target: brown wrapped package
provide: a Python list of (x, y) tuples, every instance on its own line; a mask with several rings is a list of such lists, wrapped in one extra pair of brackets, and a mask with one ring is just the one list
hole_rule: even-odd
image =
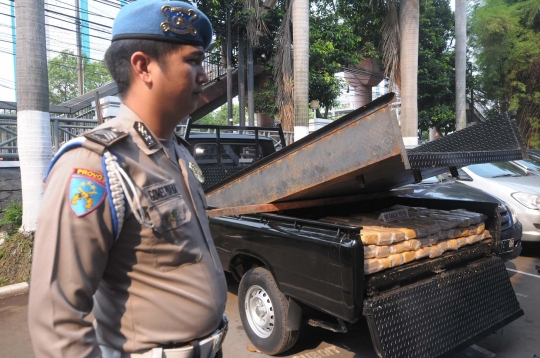
[(431, 210), (430, 212), (431, 214), (439, 216), (443, 218), (450, 218), (458, 221), (458, 223), (457, 227), (467, 227), (471, 225), (471, 223), (469, 217), (457, 215), (455, 215), (447, 211), (441, 210)]
[(437, 244), (439, 240), (439, 236), (437, 234), (435, 235), (431, 235), (427, 238), (424, 238), (418, 239), (421, 243), (422, 248), (423, 247), (436, 245)]
[(388, 259), (390, 259), (392, 263), (392, 267), (394, 267), (402, 265), (404, 263), (404, 259), (402, 254), (393, 254), (388, 257)]
[(365, 230), (361, 230), (361, 240), (364, 245), (388, 245), (392, 243), (393, 237), (392, 233), (388, 232), (375, 231)]
[(431, 258), (433, 258), (441, 256), (444, 252), (441, 247), (440, 247), (437, 245), (429, 247), (431, 250), (429, 256)]
[(402, 244), (404, 248), (405, 251), (415, 251), (419, 249), (422, 245), (422, 244), (418, 239), (414, 239), (412, 240), (404, 241)]
[(401, 253), (405, 251), (404, 245), (400, 243), (392, 245), (389, 246), (390, 250), (390, 253), (393, 254)]
[(469, 217), (471, 225), (475, 225), (485, 221), (488, 218), (484, 214), (472, 212), (468, 211), (464, 209), (458, 209), (454, 210), (451, 210), (450, 213), (454, 215)]
[(437, 221), (427, 218), (414, 217), (412, 218), (395, 221), (398, 223), (403, 225), (412, 224), (417, 225), (423, 227), (427, 230), (428, 234), (434, 234), (438, 233), (441, 229), (441, 228)]
[(413, 223), (388, 222), (386, 223), (377, 221), (379, 217), (375, 217), (370, 215), (359, 214), (355, 214), (350, 217), (360, 220), (366, 224), (375, 225), (380, 225), (384, 227), (393, 228), (402, 231), (407, 235), (408, 239), (411, 239), (421, 237), (427, 237), (428, 235), (427, 229), (423, 226), (417, 225)]
[(444, 217), (436, 215), (429, 215), (428, 213), (424, 214), (416, 213), (411, 215), (411, 217), (416, 218), (422, 218), (429, 219), (433, 220), (437, 222), (441, 228), (441, 230), (448, 230), (454, 228), (458, 226), (459, 222), (457, 219), (448, 217)]
[(473, 226), (472, 225), (470, 229), (471, 233), (482, 234), (484, 234), (483, 233), (485, 229), (485, 223), (480, 223), (480, 224)]
[(457, 238), (461, 236), (461, 229), (459, 228), (453, 228), (455, 229), (451, 229), (446, 232), (446, 235), (448, 239), (453, 239)]
[(407, 251), (402, 253), (404, 263), (407, 263), (415, 260), (416, 256), (415, 252), (413, 251)]
[(467, 245), (467, 238), (465, 237), (461, 237), (456, 239), (458, 245), (458, 249), (462, 247)]
[(441, 241), (443, 242), (439, 242), (436, 246), (440, 249), (441, 249), (442, 253), (446, 252), (448, 249), (448, 245), (447, 241)]
[(429, 256), (431, 252), (431, 247), (423, 247), (418, 250), (415, 251), (415, 259), (418, 260)]
[(380, 259), (368, 259), (364, 260), (364, 273), (367, 275), (375, 273), (385, 269), (393, 267), (392, 265), (395, 260), (393, 262), (391, 259), (387, 258), (382, 258)]
[(467, 243), (469, 245), (477, 242), (483, 240), (483, 235), (479, 235), (475, 234), (466, 237)]
[(391, 246), (385, 246), (369, 245), (364, 247), (364, 258), (382, 258), (387, 257), (392, 253), (390, 249)]
[(458, 243), (456, 239), (449, 239), (451, 240), (447, 240), (447, 250), (450, 251), (454, 251), (458, 249)]
[(371, 226), (379, 226), (385, 228), (396, 230), (404, 233), (405, 235), (405, 240), (409, 240), (414, 239), (417, 237), (417, 232), (413, 229), (405, 227), (401, 225), (392, 223), (392, 222), (387, 223), (381, 222), (363, 221), (361, 222), (364, 227)]
[[(362, 232), (366, 231), (376, 231), (382, 234), (378, 236), (387, 236), (383, 233), (390, 233), (392, 236), (390, 243), (394, 243), (399, 242), (406, 240), (406, 236), (404, 232), (392, 228), (388, 228), (378, 225), (368, 225), (364, 222), (359, 221), (358, 219), (345, 217), (326, 217), (319, 220), (320, 221), (333, 223), (344, 224), (354, 226), (363, 226)], [(384, 245), (389, 243), (377, 243), (377, 245)], [(384, 238), (383, 241), (387, 241)]]
[(484, 230), (483, 234), (482, 232), (483, 239), (491, 238), (492, 237), (489, 231), (488, 230)]

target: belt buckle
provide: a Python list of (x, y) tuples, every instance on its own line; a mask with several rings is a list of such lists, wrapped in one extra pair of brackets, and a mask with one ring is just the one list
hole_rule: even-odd
[(216, 355), (216, 353), (220, 350), (223, 343), (226, 335), (228, 331), (228, 319), (225, 313), (223, 315), (222, 327), (215, 332), (213, 336), (214, 343), (213, 345), (212, 354), (212, 358)]

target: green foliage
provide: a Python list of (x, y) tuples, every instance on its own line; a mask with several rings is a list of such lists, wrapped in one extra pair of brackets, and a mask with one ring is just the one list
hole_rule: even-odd
[[(48, 61), (49, 95), (50, 103), (57, 104), (78, 96), (77, 58), (73, 52), (69, 50), (63, 50), (60, 54)], [(88, 58), (84, 57), (83, 61), (84, 71), (84, 88), (86, 92), (96, 89), (112, 81), (112, 79), (107, 71), (105, 63), (101, 61), (90, 62)]]
[(275, 100), (276, 94), (276, 88), (274, 82), (268, 82), (258, 91), (254, 95), (254, 109), (256, 113), (263, 113), (268, 115), (272, 117), (275, 116), (278, 111), (277, 105)]
[(8, 203), (7, 207), (2, 211), (3, 217), (0, 221), (0, 227), (3, 227), (4, 225), (8, 226), (8, 233), (12, 233), (16, 231), (20, 227), (22, 223), (22, 203), (15, 201)]
[(367, 2), (361, 2), (350, 0), (341, 0), (336, 2), (325, 0), (318, 0), (315, 7), (311, 2), (310, 23), (310, 66), (309, 89), (309, 100), (318, 100), (321, 107), (326, 109), (325, 119), (329, 109), (338, 105), (337, 100), (341, 92), (341, 88), (345, 85), (345, 81), (334, 77), (335, 73), (341, 72), (343, 67), (354, 66), (366, 57), (379, 57), (376, 47), (380, 40), (380, 29), (384, 13), (382, 9), (373, 7)]
[[(222, 125), (224, 126), (229, 125), (228, 120), (228, 114), (227, 103), (218, 109), (204, 116), (196, 122), (197, 124), (218, 125)], [(239, 121), (239, 105), (233, 103), (233, 123), (238, 125)]]
[(512, 109), (517, 110), (517, 122), (526, 143), (531, 147), (539, 146), (538, 131), (540, 120), (540, 0), (485, 0), (474, 5), (470, 22), (471, 41), (478, 68), (478, 86), (479, 100), (486, 106), (491, 108), (490, 114), (500, 113)]
[[(336, 101), (340, 94), (340, 88), (344, 85), (343, 80), (334, 78), (334, 74), (342, 71), (341, 67), (358, 64), (363, 58), (379, 56), (377, 48), (380, 40), (381, 34), (380, 30), (385, 11), (384, 7), (372, 7), (368, 1), (362, 2), (354, 0), (315, 0), (310, 2), (310, 53), (309, 100), (315, 99), (319, 100), (321, 107), (328, 109), (337, 105)], [(218, 0), (194, 0), (198, 7), (208, 15), (214, 27), (218, 43), (224, 42), (226, 35), (226, 7), (230, 7), (233, 27), (245, 28), (250, 14), (244, 7), (245, 0), (230, 1)], [(271, 60), (276, 50), (276, 43), (275, 39), (285, 11), (285, 0), (278, 0), (275, 6), (269, 9), (262, 17), (266, 24), (268, 31), (261, 37), (259, 46), (253, 48), (255, 63), (264, 65), (269, 73), (273, 73)], [(273, 104), (274, 100), (275, 89), (263, 88), (262, 92), (256, 95), (256, 111), (273, 115), (277, 112), (277, 107)], [(233, 31), (233, 47), (238, 46), (235, 31)]]
[(442, 135), (455, 130), (455, 76), (454, 72), (455, 54), (453, 48), (449, 47), (453, 36), (454, 16), (450, 9), (449, 0), (426, 0), (420, 2), (420, 26), (418, 72), (418, 109), (419, 129), (424, 132), (435, 126)]

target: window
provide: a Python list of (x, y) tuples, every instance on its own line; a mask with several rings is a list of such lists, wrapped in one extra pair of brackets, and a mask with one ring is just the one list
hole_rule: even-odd
[(487, 178), (512, 177), (516, 177), (528, 175), (525, 171), (517, 167), (509, 162), (499, 162), (495, 163), (476, 164), (467, 166), (467, 168), (477, 175)]
[[(262, 148), (259, 146), (258, 158), (256, 158), (256, 146), (253, 144), (229, 143), (220, 143), (221, 148), (220, 152), (221, 156), (221, 163), (225, 165), (231, 165), (238, 166), (249, 165), (256, 159), (262, 158), (263, 154)], [(195, 145), (194, 152), (194, 158), (199, 165), (203, 165), (218, 164), (218, 155), (217, 144), (213, 143), (199, 143)]]

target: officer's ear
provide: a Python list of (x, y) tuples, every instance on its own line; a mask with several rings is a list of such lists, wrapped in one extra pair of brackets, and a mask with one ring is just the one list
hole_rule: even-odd
[(131, 59), (131, 65), (132, 71), (136, 77), (140, 79), (146, 86), (152, 86), (153, 81), (152, 76), (154, 71), (154, 67), (158, 66), (157, 61), (143, 52), (139, 51), (132, 54)]

